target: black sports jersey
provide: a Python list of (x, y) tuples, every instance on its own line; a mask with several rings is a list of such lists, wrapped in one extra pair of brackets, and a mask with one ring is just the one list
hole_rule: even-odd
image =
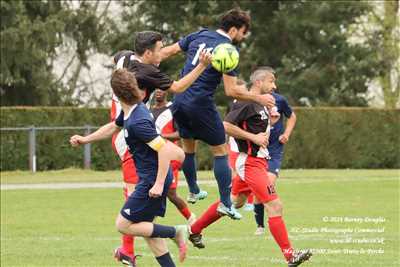
[[(250, 101), (235, 101), (231, 106), (231, 110), (226, 116), (224, 120), (237, 126), (246, 131), (251, 133), (256, 134), (263, 132), (269, 133), (270, 128), (269, 121), (270, 123), (268, 110), (263, 106), (257, 103)], [(238, 146), (239, 152), (245, 153), (255, 157), (260, 157), (265, 158), (269, 157), (268, 150), (261, 147), (247, 140), (240, 139), (234, 138)]]
[(144, 103), (148, 102), (152, 93), (153, 93), (155, 89), (168, 90), (171, 86), (173, 82), (168, 75), (163, 72), (161, 72), (159, 68), (154, 65), (142, 63), (134, 54), (132, 51), (122, 51), (117, 53), (114, 59), (117, 65), (116, 68), (125, 68), (129, 71), (135, 73), (135, 76), (138, 83), (139, 88), (146, 92), (145, 98), (143, 100)]

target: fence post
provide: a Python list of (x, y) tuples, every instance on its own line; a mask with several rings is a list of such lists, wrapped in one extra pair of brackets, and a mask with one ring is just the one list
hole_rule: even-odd
[(36, 172), (36, 132), (35, 126), (31, 126), (30, 130), (29, 131), (29, 165), (30, 169), (32, 172)]
[[(90, 169), (91, 165), (91, 144), (89, 143), (84, 145), (84, 169)], [(86, 129), (85, 131), (85, 135), (89, 135), (91, 131), (89, 125), (85, 125)]]

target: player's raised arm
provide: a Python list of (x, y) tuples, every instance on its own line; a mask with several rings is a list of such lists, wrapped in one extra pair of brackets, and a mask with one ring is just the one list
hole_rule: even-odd
[(173, 44), (162, 48), (161, 51), (161, 61), (162, 61), (182, 51), (182, 50), (178, 42), (177, 42)]
[(70, 144), (75, 147), (80, 145), (83, 144), (91, 143), (97, 141), (109, 138), (117, 131), (119, 130), (119, 127), (114, 123), (116, 122), (110, 122), (89, 135), (85, 136), (75, 135), (70, 138)]
[(203, 50), (200, 54), (199, 59), (199, 63), (193, 70), (183, 77), (178, 81), (174, 81), (169, 89), (169, 91), (173, 92), (174, 93), (181, 93), (187, 89), (201, 74), (207, 67), (210, 63), (212, 58), (211, 53), (205, 50)]
[(271, 107), (275, 106), (275, 101), (274, 97), (270, 94), (264, 94), (262, 95), (253, 93), (248, 91), (245, 85), (238, 85), (237, 82), (237, 77), (224, 74), (223, 77), (223, 81), (226, 95), (236, 99), (243, 100), (247, 100), (254, 101), (262, 105), (267, 107)]

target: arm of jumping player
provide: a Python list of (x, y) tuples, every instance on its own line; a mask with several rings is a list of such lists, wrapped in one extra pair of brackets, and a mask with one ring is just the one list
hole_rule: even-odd
[(270, 94), (265, 94), (261, 95), (252, 93), (253, 92), (248, 91), (245, 85), (238, 85), (237, 82), (237, 78), (238, 77), (225, 74), (223, 76), (223, 81), (225, 90), (225, 94), (230, 97), (240, 100), (244, 100), (257, 102), (258, 103), (269, 108), (275, 105), (275, 101), (274, 97)]
[(168, 90), (172, 92), (173, 93), (181, 93), (187, 89), (202, 73), (207, 67), (210, 63), (212, 58), (211, 54), (205, 50), (203, 50), (200, 54), (199, 59), (199, 63), (194, 69), (179, 80), (173, 82)]
[(167, 46), (166, 46), (161, 49), (161, 59), (162, 61), (172, 56), (173, 56), (182, 51), (182, 50), (178, 42), (177, 42), (171, 45)]
[(235, 125), (226, 121), (223, 122), (223, 123), (225, 130), (228, 135), (238, 139), (247, 140), (252, 142), (264, 148), (266, 148), (268, 144), (268, 139), (269, 137), (267, 133), (263, 132), (256, 134), (251, 133), (246, 131)]

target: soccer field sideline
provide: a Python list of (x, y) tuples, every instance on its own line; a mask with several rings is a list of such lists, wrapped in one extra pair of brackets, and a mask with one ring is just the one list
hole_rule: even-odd
[[(77, 182), (75, 183), (49, 183), (15, 184), (1, 184), (0, 189), (3, 190), (21, 190), (50, 189), (61, 190), (70, 189), (111, 188), (119, 188), (123, 187), (123, 182)], [(348, 177), (342, 178), (329, 179), (329, 181), (338, 181), (342, 182), (359, 180), (360, 181), (385, 181), (400, 180), (400, 178), (393, 177), (377, 178), (371, 178), (353, 177), (349, 178)], [(309, 178), (301, 178), (298, 180), (280, 179), (279, 181), (283, 183), (289, 181), (292, 183), (310, 183), (321, 182), (327, 179)], [(210, 180), (199, 180), (197, 184), (204, 185), (211, 185), (216, 186), (217, 184), (215, 180), (208, 179)], [(187, 186), (186, 181), (179, 181), (178, 187)]]

